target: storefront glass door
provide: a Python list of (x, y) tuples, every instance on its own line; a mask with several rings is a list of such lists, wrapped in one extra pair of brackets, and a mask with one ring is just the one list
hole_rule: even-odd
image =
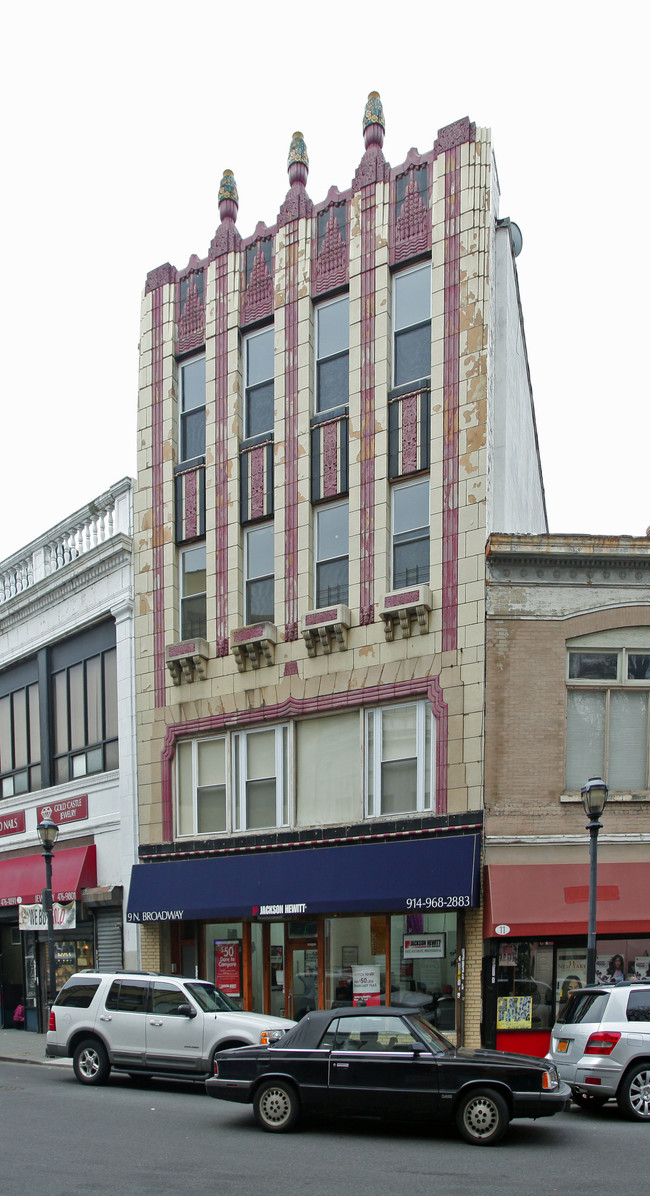
[(317, 937), (312, 939), (288, 939), (286, 947), (285, 990), (286, 1016), (297, 1021), (310, 1011), (318, 1008), (318, 948)]

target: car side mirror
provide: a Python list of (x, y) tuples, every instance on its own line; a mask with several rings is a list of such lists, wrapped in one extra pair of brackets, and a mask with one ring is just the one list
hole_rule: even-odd
[(414, 1042), (412, 1048), (413, 1056), (417, 1056), (424, 1053), (428, 1053), (428, 1048), (423, 1044), (418, 1042)]
[(192, 1019), (196, 1017), (197, 1013), (193, 1006), (188, 1003), (180, 1003), (177, 1008), (177, 1016), (184, 1016)]

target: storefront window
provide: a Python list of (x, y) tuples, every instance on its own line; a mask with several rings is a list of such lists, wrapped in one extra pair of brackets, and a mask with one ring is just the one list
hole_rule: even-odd
[(596, 983), (620, 983), (623, 979), (649, 981), (650, 977), (650, 940), (641, 938), (635, 939), (615, 938), (617, 939), (597, 939)]
[(391, 917), (391, 1003), (413, 1007), (429, 1015), (434, 1024), (444, 1033), (455, 1029), (455, 996), (457, 929), (457, 915), (453, 913), (431, 913)]
[(203, 928), (206, 978), (214, 981), (216, 987), (220, 989), (239, 1007), (243, 1009), (242, 922), (226, 923), (207, 923)]
[(388, 919), (383, 915), (365, 917), (344, 917), (333, 919), (325, 919), (325, 1008), (335, 1008), (356, 1005), (373, 1005), (386, 1004), (386, 940)]
[[(553, 942), (503, 942), (499, 944), (497, 987), (497, 1030), (551, 1029), (554, 1019), (553, 982)], [(558, 978), (560, 973), (558, 962)]]

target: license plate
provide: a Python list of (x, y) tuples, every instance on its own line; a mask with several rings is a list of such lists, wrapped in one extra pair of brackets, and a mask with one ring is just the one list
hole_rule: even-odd
[(570, 1040), (562, 1039), (563, 1040), (558, 1040), (557, 1047), (558, 1052), (565, 1053), (567, 1052), (570, 1042)]

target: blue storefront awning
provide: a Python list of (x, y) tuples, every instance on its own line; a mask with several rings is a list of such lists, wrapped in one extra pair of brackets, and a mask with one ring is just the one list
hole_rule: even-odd
[(429, 912), (470, 908), (479, 905), (480, 837), (475, 834), (423, 840), (258, 853), (199, 860), (141, 864), (133, 867), (126, 919), (136, 923), (198, 919), (302, 916), (321, 913), (384, 912)]

